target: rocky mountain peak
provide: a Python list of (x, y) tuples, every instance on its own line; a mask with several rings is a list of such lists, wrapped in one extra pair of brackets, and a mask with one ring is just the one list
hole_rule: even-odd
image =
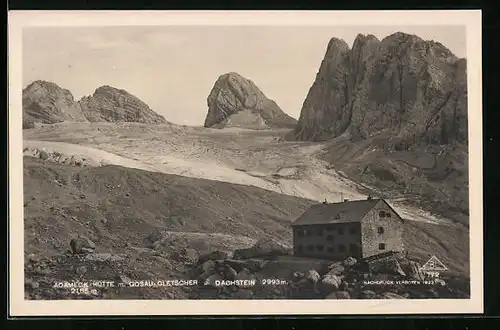
[(254, 82), (246, 78), (235, 72), (229, 72), (218, 77), (207, 99), (208, 111), (204, 125), (206, 127), (219, 127), (234, 126), (250, 128), (258, 128), (281, 127), (293, 128), (296, 124), (296, 120), (284, 113), (274, 101), (266, 97), (262, 91), (256, 86)]
[(86, 121), (85, 117), (81, 113), (79, 107), (70, 91), (62, 88), (56, 84), (51, 82), (40, 80), (36, 80), (28, 85), (22, 92), (23, 116), (23, 125), (28, 122), (32, 123), (36, 122), (50, 124), (60, 122), (67, 120), (76, 121)]
[(92, 96), (88, 96), (84, 97), (78, 102), (81, 107), (83, 113), (88, 120), (92, 122), (106, 121), (109, 122), (135, 122), (153, 124), (158, 124), (167, 123), (164, 117), (155, 112), (145, 103), (135, 96), (122, 89), (119, 89), (108, 85), (104, 85), (97, 88)]
[(95, 90), (94, 95), (98, 94), (105, 95), (132, 95), (127, 92), (127, 91), (123, 89), (119, 89), (108, 85), (104, 85), (99, 87)]
[(402, 32), (396, 32), (390, 35), (389, 35), (382, 39), (382, 42), (410, 42), (423, 41), (421, 38), (416, 35)]
[(347, 43), (342, 39), (337, 38), (333, 37), (334, 38), (331, 38), (328, 44), (327, 51), (332, 50), (338, 49), (343, 50), (349, 50), (349, 47)]
[(433, 40), (425, 40), (415, 35), (398, 32), (383, 39), (382, 42), (389, 52), (393, 52), (400, 56), (408, 56), (408, 55), (424, 57), (431, 61), (437, 59), (447, 62), (452, 62), (457, 60), (457, 57), (447, 48), (442, 44)]
[(249, 80), (245, 78), (238, 73), (236, 72), (229, 72), (220, 76), (221, 79), (225, 79), (229, 80), (229, 79), (241, 81), (247, 81)]
[(107, 85), (102, 86), (96, 89), (93, 95), (84, 97), (79, 101), (76, 102), (72, 94), (69, 90), (61, 88), (57, 84), (50, 82), (41, 80), (37, 80), (29, 84), (23, 91), (23, 128), (29, 128), (34, 127), (34, 122), (49, 124), (66, 121), (81, 121), (100, 122), (104, 121), (115, 122), (135, 122), (155, 124), (167, 123), (164, 117), (155, 112), (147, 105), (138, 98), (124, 90)]
[(56, 84), (52, 82), (41, 80), (36, 80), (29, 84), (25, 89), (26, 92), (31, 92), (42, 91), (53, 94), (60, 93), (62, 93), (66, 95), (70, 98), (74, 100), (73, 96), (69, 90), (62, 88)]
[(398, 32), (384, 38), (380, 41), (373, 36), (358, 35), (351, 50), (341, 39), (331, 39), (315, 80), (304, 102), (295, 134), (299, 140), (325, 140), (347, 133), (354, 139), (365, 139), (378, 134), (386, 134), (394, 144), (407, 145), (422, 142), (436, 144), (448, 143), (452, 141), (463, 142), (467, 140), (467, 116), (465, 59), (461, 61), (440, 43), (433, 41), (426, 41), (415, 35)]
[(371, 34), (363, 35), (365, 34), (359, 33), (356, 37), (354, 43), (355, 44), (356, 42), (373, 41), (378, 41), (380, 42), (377, 37)]
[(369, 45), (374, 45), (380, 44), (381, 41), (373, 35), (368, 35), (358, 34), (354, 41), (352, 49), (354, 50), (363, 48)]

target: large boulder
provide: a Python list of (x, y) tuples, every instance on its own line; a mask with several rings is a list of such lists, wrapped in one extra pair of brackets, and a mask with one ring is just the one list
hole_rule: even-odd
[(336, 262), (328, 266), (328, 275), (339, 275), (343, 273), (345, 269), (344, 265), (340, 262)]
[(95, 243), (91, 241), (88, 237), (81, 235), (71, 240), (70, 243), (71, 249), (74, 254), (85, 254), (94, 252), (96, 247)]
[(321, 278), (321, 277), (317, 271), (311, 269), (306, 273), (305, 278), (306, 279), (312, 283), (317, 283)]
[(320, 283), (321, 291), (324, 291), (328, 293), (338, 290), (341, 283), (342, 283), (342, 279), (339, 277), (335, 275), (327, 275), (322, 278)]

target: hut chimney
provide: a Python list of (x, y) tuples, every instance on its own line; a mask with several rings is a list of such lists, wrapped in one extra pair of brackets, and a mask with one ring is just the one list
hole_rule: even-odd
[(324, 199), (323, 204), (327, 204), (327, 199), (325, 197), (325, 201)]

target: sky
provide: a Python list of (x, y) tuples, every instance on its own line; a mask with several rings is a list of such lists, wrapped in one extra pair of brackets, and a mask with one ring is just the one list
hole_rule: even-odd
[(275, 100), (284, 112), (298, 119), (303, 102), (320, 66), (329, 40), (333, 37), (343, 39), (351, 46), (357, 34), (372, 34), (381, 39), (397, 31), (419, 35), (422, 39), (438, 41), (448, 48), (458, 57), (466, 57), (465, 30), (463, 26), (442, 26), (267, 26), (163, 26), (50, 27), (26, 28), (23, 32), (23, 87), (36, 80), (44, 80), (52, 82), (71, 91), (76, 100), (93, 93), (99, 86), (108, 85), (125, 90), (138, 97), (154, 110), (173, 123), (196, 126), (203, 124), (208, 109), (206, 100), (218, 76), (228, 72), (236, 72), (251, 80), (271, 99)]

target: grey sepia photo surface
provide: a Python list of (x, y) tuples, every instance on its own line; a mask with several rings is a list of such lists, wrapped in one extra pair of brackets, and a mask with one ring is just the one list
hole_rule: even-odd
[[(24, 301), (167, 301), (326, 301), (368, 301), (471, 300), (471, 253), (471, 131), (481, 132), (471, 124), (470, 47), (466, 24), (371, 24), (309, 25), (186, 25), (26, 26), (19, 33), (20, 65), (19, 86), (20, 109), (8, 109), (18, 117), (19, 132), (22, 166), (22, 264)], [(482, 231), (482, 219), (476, 219), (473, 229)], [(475, 102), (475, 116), (482, 116)]]

